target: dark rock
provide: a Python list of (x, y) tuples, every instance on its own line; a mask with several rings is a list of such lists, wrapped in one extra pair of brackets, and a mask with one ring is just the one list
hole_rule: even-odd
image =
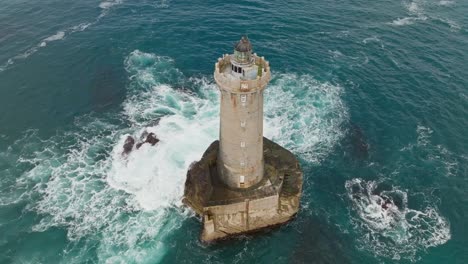
[(355, 156), (362, 159), (366, 159), (368, 157), (369, 145), (366, 141), (366, 138), (363, 131), (362, 130), (359, 126), (355, 124), (351, 124), (351, 133), (350, 138), (353, 150)]
[(149, 133), (146, 138), (145, 143), (148, 143), (152, 145), (153, 146), (159, 142), (159, 140), (154, 133)]
[(128, 136), (125, 141), (124, 145), (123, 146), (123, 154), (128, 154), (132, 151), (134, 144), (135, 146), (135, 141), (133, 137), (129, 136)]
[(159, 142), (160, 141), (153, 132), (149, 133), (145, 131), (142, 135), (141, 138), (142, 138), (146, 137), (144, 141), (136, 144), (136, 148), (139, 149), (143, 144), (148, 143), (152, 145), (153, 146)]

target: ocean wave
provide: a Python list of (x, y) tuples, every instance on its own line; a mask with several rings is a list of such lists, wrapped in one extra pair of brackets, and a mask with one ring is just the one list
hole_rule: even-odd
[(401, 18), (398, 18), (387, 24), (389, 24), (395, 26), (400, 26), (411, 25), (418, 21), (422, 21), (427, 20), (427, 15), (426, 17), (425, 11), (423, 7), (426, 3), (422, 0), (416, 0), (414, 1), (404, 1), (403, 4), (407, 12), (410, 16)]
[(348, 113), (347, 108), (341, 98), (344, 92), (342, 87), (326, 82), (319, 82), (309, 75), (299, 75), (298, 74), (278, 74), (273, 76), (271, 83), (265, 91), (265, 120), (264, 124), (265, 128), (265, 135), (281, 145), (291, 150), (301, 158), (314, 163), (318, 163), (329, 154), (344, 135), (341, 125), (348, 120)]
[[(14, 182), (1, 182), (2, 186), (14, 186), (10, 192), (0, 195), (2, 203), (27, 202), (27, 209), (41, 215), (41, 221), (33, 226), (32, 232), (42, 232), (54, 227), (65, 228), (72, 246), (80, 241), (98, 241), (97, 256), (101, 262), (121, 262), (150, 259), (158, 262), (168, 249), (171, 232), (180, 226), (184, 219), (193, 214), (180, 207), (186, 171), (191, 163), (199, 159), (209, 144), (219, 136), (219, 97), (217, 89), (210, 78), (187, 78), (175, 67), (172, 59), (135, 50), (125, 60), (125, 67), (129, 74), (128, 95), (122, 107), (123, 113), (111, 113), (98, 117), (91, 115), (78, 118), (73, 127), (47, 140), (40, 139), (35, 132), (28, 133), (0, 156), (0, 160), (17, 164), (15, 168), (22, 170)], [(265, 134), (308, 161), (317, 162), (328, 154), (342, 136), (340, 125), (347, 117), (346, 108), (341, 100), (342, 88), (328, 83), (322, 83), (308, 75), (276, 74), (266, 91), (265, 112)], [(155, 133), (160, 140), (156, 146), (145, 145), (127, 155), (122, 155), (124, 139), (129, 135), (138, 138), (144, 131)], [(75, 262), (84, 257), (68, 248), (62, 257), (69, 262)], [(148, 242), (156, 246), (148, 248)]]
[(345, 187), (347, 191), (347, 195), (357, 216), (351, 215), (354, 227), (361, 235), (360, 244), (360, 248), (370, 251), (377, 255), (390, 258), (397, 260), (404, 259), (415, 261), (419, 259), (418, 252), (423, 251), (428, 248), (444, 244), (451, 238), (449, 222), (439, 214), (435, 206), (431, 204), (426, 205), (424, 209), (420, 210), (409, 208), (408, 203), (408, 196), (407, 192), (385, 182), (367, 181), (357, 178), (346, 182)]
[(414, 22), (418, 20), (418, 18), (412, 17), (405, 17), (403, 18), (399, 18), (395, 20), (393, 20), (390, 24), (395, 26), (399, 26), (410, 25), (414, 23)]
[(438, 5), (443, 6), (450, 6), (456, 3), (455, 2), (455, 1), (442, 0), (438, 2)]
[(7, 62), (0, 66), (0, 73), (6, 70), (18, 60), (23, 60), (36, 53), (42, 48), (46, 47), (48, 43), (56, 41), (63, 40), (68, 36), (72, 34), (77, 32), (81, 32), (85, 30), (91, 26), (97, 24), (102, 18), (106, 16), (111, 8), (118, 5), (122, 4), (124, 2), (121, 0), (112, 0), (108, 1), (101, 2), (99, 6), (102, 10), (100, 14), (94, 21), (81, 23), (62, 30), (57, 31), (54, 35), (49, 36), (43, 39), (37, 44), (31, 47), (24, 52), (8, 59)]

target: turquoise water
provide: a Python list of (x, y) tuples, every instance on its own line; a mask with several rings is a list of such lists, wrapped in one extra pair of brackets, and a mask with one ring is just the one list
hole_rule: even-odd
[[(0, 263), (416, 263), (468, 263), (468, 199), (468, 139), (468, 2), (460, 0), (366, 1), (231, 1), (83, 0), (79, 1), (61, 0), (0, 0)], [(218, 94), (212, 78), (214, 63), (221, 54), (231, 52), (233, 44), (243, 34), (248, 34), (256, 52), (266, 57), (272, 65), (273, 78), (265, 93), (265, 135), (297, 154), (306, 174), (301, 210), (294, 221), (272, 232), (211, 245), (199, 243), (200, 220), (180, 203), (186, 170), (218, 135)], [(162, 141), (156, 147), (144, 146), (126, 158), (120, 156), (127, 135), (139, 136), (143, 131), (155, 132)], [(379, 205), (381, 197), (391, 199), (394, 206), (386, 210)]]

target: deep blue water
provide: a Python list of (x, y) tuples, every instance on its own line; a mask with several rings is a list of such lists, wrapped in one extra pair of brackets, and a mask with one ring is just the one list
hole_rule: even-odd
[[(468, 263), (468, 138), (468, 2), (460, 0), (366, 1), (238, 1), (80, 0), (0, 0), (0, 263), (414, 263)], [(199, 243), (200, 221), (180, 203), (187, 168), (218, 135), (218, 95), (212, 76), (215, 61), (221, 54), (232, 52), (233, 43), (244, 34), (248, 34), (256, 52), (270, 60), (273, 78), (266, 91), (265, 112), (265, 135), (297, 154), (306, 175), (301, 210), (294, 221), (272, 232), (211, 245)], [(126, 159), (120, 155), (126, 135), (139, 136), (144, 130), (155, 132), (162, 141), (156, 147), (144, 146)], [(379, 204), (379, 197), (390, 199), (395, 206), (385, 211)]]

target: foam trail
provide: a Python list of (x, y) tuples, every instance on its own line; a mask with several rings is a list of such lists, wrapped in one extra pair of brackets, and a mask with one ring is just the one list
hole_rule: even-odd
[(79, 24), (57, 32), (56, 34), (47, 37), (42, 40), (37, 44), (31, 47), (24, 52), (8, 59), (4, 64), (0, 66), (0, 73), (6, 70), (18, 60), (23, 60), (36, 53), (42, 48), (46, 47), (48, 43), (60, 40), (64, 40), (68, 36), (72, 34), (77, 32), (81, 32), (85, 30), (89, 27), (98, 23), (102, 18), (106, 16), (111, 8), (118, 5), (122, 4), (124, 0), (108, 0), (100, 3), (99, 6), (102, 10), (100, 14), (94, 21), (90, 22), (84, 22)]
[(50, 42), (59, 40), (63, 40), (65, 36), (65, 32), (64, 31), (60, 31), (53, 35), (48, 37), (43, 40), (39, 45), (39, 47), (44, 47)]
[(348, 119), (348, 111), (341, 98), (343, 91), (341, 87), (326, 82), (324, 83), (319, 82), (309, 75), (284, 74), (280, 74), (273, 77), (271, 83), (267, 88), (265, 92), (265, 135), (281, 145), (291, 150), (302, 158), (310, 162), (318, 162), (330, 153), (338, 141), (344, 136), (343, 132), (340, 128), (341, 124)]
[(404, 191), (394, 186), (388, 187), (387, 183), (372, 181), (367, 181), (357, 178), (346, 182), (345, 186), (347, 191), (348, 198), (351, 200), (353, 208), (357, 214), (357, 217), (351, 216), (353, 220), (355, 229), (362, 234), (360, 247), (375, 254), (395, 259), (407, 259), (411, 261), (418, 260), (417, 253), (427, 248), (437, 246), (445, 243), (451, 238), (449, 222), (439, 214), (434, 206), (428, 205), (424, 210), (417, 210), (408, 207), (408, 194)]

